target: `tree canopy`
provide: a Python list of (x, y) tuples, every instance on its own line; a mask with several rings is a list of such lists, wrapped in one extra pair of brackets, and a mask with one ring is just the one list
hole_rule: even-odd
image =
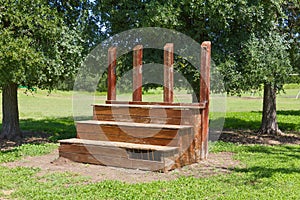
[[(276, 111), (276, 92), (281, 89), (289, 74), (300, 72), (300, 29), (300, 5), (298, 0), (273, 0), (263, 1), (241, 0), (180, 0), (168, 0), (164, 1), (152, 0), (143, 0), (139, 1), (127, 0), (116, 1), (110, 0), (93, 1), (89, 0), (25, 0), (21, 1), (9, 0), (0, 0), (0, 86), (3, 91), (3, 137), (12, 137), (19, 135), (18, 124), (18, 115), (11, 116), (6, 113), (18, 113), (16, 90), (18, 85), (52, 89), (65, 80), (72, 79), (82, 58), (96, 45), (105, 38), (133, 28), (150, 27), (162, 27), (176, 30), (189, 36), (200, 43), (209, 39), (212, 43), (212, 55), (218, 69), (224, 76), (225, 89), (228, 93), (237, 94), (250, 90), (259, 90), (267, 85), (270, 91), (266, 92), (271, 98), (263, 100), (272, 103)], [(175, 68), (183, 73), (193, 87), (198, 87), (196, 74), (184, 59), (178, 57)], [(151, 58), (161, 60), (161, 52), (150, 50), (144, 52)], [(124, 57), (120, 61), (124, 63), (131, 59)], [(273, 112), (272, 121), (276, 120), (276, 112)]]
[(7, 0), (0, 0), (0, 85), (2, 89), (3, 107), (3, 114), (2, 137), (13, 138), (20, 135), (18, 120), (19, 121), (17, 99), (17, 86), (21, 85), (30, 88), (35, 87), (51, 89), (55, 88), (58, 83), (73, 75), (81, 59), (81, 54), (82, 48), (79, 44), (80, 38), (75, 30), (65, 25), (63, 19), (56, 10), (51, 8), (47, 1), (39, 0), (25, 0), (21, 1)]
[[(277, 128), (276, 113), (276, 93), (281, 89), (291, 71), (291, 65), (294, 71), (299, 68), (299, 20), (300, 16), (299, 9), (299, 2), (295, 0), (288, 1), (284, 0), (253, 1), (251, 0), (230, 0), (226, 1), (218, 0), (198, 0), (194, 1), (186, 0), (177, 1), (172, 0), (160, 1), (137, 1), (127, 0), (119, 1), (106, 0), (96, 3), (95, 13), (99, 14), (103, 24), (107, 27), (106, 34), (113, 34), (133, 28), (138, 27), (158, 26), (177, 30), (189, 36), (199, 42), (207, 40), (212, 41), (212, 55), (218, 70), (223, 74), (226, 92), (233, 94), (240, 94), (245, 91), (267, 89), (270, 91), (263, 93), (271, 97), (263, 100), (272, 104), (270, 108), (272, 115), (267, 116), (264, 108), (263, 114), (265, 119), (269, 118), (273, 124), (272, 128)], [(194, 73), (186, 73), (190, 80), (195, 81)], [(189, 65), (178, 65), (180, 67), (185, 68)], [(277, 132), (276, 129), (270, 132)], [(265, 88), (261, 86), (269, 86)]]
[(51, 9), (47, 2), (39, 0), (32, 1), (28, 0), (20, 1), (1, 0), (0, 13), (0, 28), (1, 32), (0, 39), (0, 77), (2, 86), (11, 82), (29, 87), (36, 86), (42, 88), (47, 88), (52, 89), (58, 81), (71, 75), (74, 71), (80, 58), (80, 53), (81, 47), (77, 45), (78, 39), (76, 32), (64, 25), (63, 21), (55, 10)]

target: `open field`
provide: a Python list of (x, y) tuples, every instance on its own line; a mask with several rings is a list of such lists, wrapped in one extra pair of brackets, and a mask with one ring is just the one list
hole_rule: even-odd
[[(197, 168), (185, 168), (181, 171), (173, 171), (166, 175), (158, 174), (151, 175), (147, 172), (136, 171), (132, 172), (144, 176), (155, 176), (157, 181), (133, 184), (112, 180), (95, 182), (91, 176), (87, 176), (74, 172), (55, 172), (35, 167), (28, 167), (20, 166), (10, 167), (3, 164), (28, 157), (34, 157), (47, 154), (58, 148), (56, 143), (49, 143), (27, 144), (0, 152), (0, 199), (296, 199), (300, 199), (300, 145), (291, 144), (271, 146), (265, 145), (244, 145), (221, 142), (211, 143), (211, 152), (232, 152), (232, 158), (238, 165), (226, 168), (225, 172), (219, 173), (222, 169), (222, 165), (209, 170), (209, 176), (204, 176), (202, 171)], [(72, 113), (72, 93), (57, 91), (47, 96), (47, 92), (40, 90), (36, 93), (27, 95), (19, 90), (19, 100), (21, 123), (21, 128), (26, 131), (32, 131), (37, 134), (44, 132), (49, 133), (50, 140), (55, 141), (62, 138), (75, 137), (75, 128)], [(240, 97), (226, 97), (226, 120), (224, 126), (226, 130), (235, 131), (246, 130), (250, 132), (256, 130), (260, 125), (262, 101), (259, 94), (252, 95), (247, 94)], [(286, 89), (286, 94), (278, 95), (278, 118), (280, 128), (286, 132), (300, 134), (300, 100), (295, 98), (300, 89), (300, 85), (299, 88)], [(151, 93), (144, 96), (146, 100), (157, 100), (156, 94)], [(102, 103), (106, 96), (97, 95), (97, 101)], [(158, 179), (162, 176), (175, 176), (175, 179)], [(124, 94), (122, 98), (130, 98), (130, 94)], [(88, 169), (90, 165), (82, 165)], [(124, 171), (127, 175), (130, 172)]]
[[(19, 90), (19, 105), (21, 122), (21, 126), (23, 130), (51, 133), (53, 135), (52, 139), (67, 138), (75, 135), (75, 131), (72, 106), (72, 92), (53, 91), (49, 96), (48, 92), (39, 90), (37, 93), (29, 94), (24, 94), (23, 90)], [(252, 96), (249, 94), (241, 97), (231, 96), (233, 97), (221, 98), (221, 106), (225, 105), (226, 107), (221, 109), (224, 113), (220, 115), (226, 117), (224, 128), (229, 129), (255, 130), (259, 128), (261, 118), (262, 102), (262, 97), (258, 94)], [(300, 99), (294, 99), (300, 90), (300, 84), (299, 89), (295, 88), (286, 90), (286, 94), (280, 94), (277, 99), (278, 111), (278, 119), (280, 128), (284, 131), (293, 131), (300, 132)], [(150, 91), (150, 94), (145, 94), (143, 97), (145, 101), (155, 101), (160, 100), (161, 92), (155, 93), (156, 91)], [(181, 97), (183, 101), (190, 99), (190, 95), (185, 95), (183, 90), (174, 96)], [(96, 103), (103, 103), (106, 97), (105, 95), (96, 94)], [(123, 94), (118, 98), (123, 99), (130, 99), (131, 94)], [(212, 104), (219, 104), (220, 100), (215, 100), (213, 96)], [(215, 117), (214, 113), (210, 113), (213, 119)], [(219, 105), (212, 105), (217, 107)], [(214, 108), (210, 110), (214, 111)]]

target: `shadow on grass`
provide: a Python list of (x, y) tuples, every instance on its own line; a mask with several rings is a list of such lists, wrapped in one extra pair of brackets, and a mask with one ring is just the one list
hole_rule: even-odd
[(257, 180), (258, 179), (264, 178), (268, 178), (272, 177), (275, 173), (287, 174), (300, 173), (300, 169), (295, 167), (284, 168), (284, 167), (275, 168), (259, 166), (255, 166), (253, 167), (246, 168), (240, 169), (236, 169), (233, 171), (238, 172), (249, 173), (253, 174), (253, 179)]
[[(69, 138), (76, 137), (76, 130), (74, 122), (73, 117), (67, 117), (63, 118), (57, 118), (35, 119), (22, 119), (20, 120), (20, 124), (21, 130), (27, 132), (32, 133), (27, 135), (30, 136), (28, 137), (36, 135), (42, 137), (46, 137), (48, 136), (49, 141), (55, 142), (60, 139), (64, 139)], [(27, 133), (25, 136), (26, 137)]]
[[(238, 172), (247, 173), (252, 176), (252, 180), (256, 180), (264, 178), (269, 178), (278, 173), (283, 174), (300, 174), (300, 169), (295, 162), (297, 162), (300, 158), (300, 150), (299, 146), (293, 145), (282, 146), (270, 147), (257, 145), (253, 146), (243, 146), (242, 148), (244, 153), (250, 153), (247, 159), (251, 159), (254, 164), (245, 168), (236, 168), (232, 171)], [(273, 165), (269, 163), (275, 163)]]
[[(226, 129), (237, 130), (251, 130), (255, 131), (259, 129), (261, 124), (261, 120), (262, 112), (254, 111), (250, 112), (234, 112), (227, 113), (225, 120), (224, 128)], [(300, 120), (298, 119), (300, 115), (300, 111), (294, 110), (286, 110), (284, 111), (277, 111), (278, 122), (279, 128), (283, 131), (300, 131)]]
[(245, 120), (241, 119), (237, 116), (235, 117), (226, 117), (225, 120), (224, 128), (226, 129), (243, 130), (258, 130), (260, 126), (261, 122), (256, 120)]
[(291, 115), (300, 116), (300, 110), (280, 110), (276, 112), (278, 113), (276, 114), (281, 115)]
[[(49, 142), (56, 142), (61, 139), (71, 138), (76, 137), (76, 129), (74, 123), (73, 117), (67, 117), (63, 118), (56, 118), (34, 119), (20, 119), (20, 126), (22, 133), (23, 138), (19, 138), (12, 141), (4, 139), (0, 141), (0, 148), (1, 152), (6, 152), (13, 153), (9, 151), (15, 147), (22, 146), (23, 144), (42, 145)], [(0, 129), (2, 128), (2, 124), (0, 124)]]

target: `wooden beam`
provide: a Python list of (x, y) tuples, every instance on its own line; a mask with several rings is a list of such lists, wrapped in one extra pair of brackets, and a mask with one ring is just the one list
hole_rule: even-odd
[(143, 47), (142, 45), (138, 45), (134, 47), (133, 52), (133, 98), (132, 96), (133, 101), (142, 101), (142, 63), (143, 51)]
[(209, 101), (210, 80), (210, 67), (211, 47), (211, 43), (209, 42), (203, 42), (201, 45), (201, 57), (200, 76), (200, 102), (203, 103), (201, 102), (205, 103)]
[[(131, 106), (129, 105), (137, 105), (135, 106), (142, 105), (140, 106), (147, 105), (151, 105), (164, 108), (164, 107), (161, 106), (177, 106), (173, 108), (179, 109), (182, 107), (184, 107), (184, 109), (204, 109), (206, 104), (204, 103), (177, 103), (159, 102), (142, 102), (124, 101), (110, 101), (108, 100), (104, 103), (109, 104), (124, 104), (129, 107)], [(97, 104), (93, 104), (96, 105), (97, 107)]]
[(210, 84), (210, 76), (211, 56), (211, 43), (207, 41), (206, 41), (201, 44), (201, 65), (200, 92), (200, 102), (206, 103), (206, 107), (202, 112), (202, 128), (201, 133), (202, 131), (201, 142), (201, 154), (200, 159), (206, 159), (208, 155), (208, 143), (209, 123), (209, 104)]
[(164, 102), (171, 103), (173, 102), (173, 89), (174, 85), (173, 74), (174, 54), (174, 44), (172, 43), (167, 43), (164, 47)]
[(110, 47), (108, 51), (108, 85), (107, 100), (116, 100), (116, 54), (117, 48), (115, 47)]

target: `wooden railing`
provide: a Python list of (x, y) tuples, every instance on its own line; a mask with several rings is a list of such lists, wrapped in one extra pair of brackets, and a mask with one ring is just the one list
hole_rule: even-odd
[[(199, 103), (191, 103), (188, 105), (193, 105), (206, 104), (207, 110), (209, 104), (210, 82), (210, 71), (211, 43), (206, 41), (202, 43), (200, 52), (201, 56), (200, 71), (200, 92)], [(173, 104), (174, 96), (174, 71), (173, 67), (174, 63), (174, 43), (167, 43), (164, 47), (164, 85), (163, 102), (157, 102), (165, 105), (169, 104), (172, 105), (176, 105), (179, 103)], [(132, 103), (136, 102), (137, 104), (141, 104), (142, 100), (142, 69), (143, 47), (142, 45), (138, 45), (133, 48), (133, 86)], [(107, 103), (116, 102), (116, 71), (117, 47), (111, 47), (108, 51), (108, 84)], [(142, 103), (147, 105), (147, 102)]]

